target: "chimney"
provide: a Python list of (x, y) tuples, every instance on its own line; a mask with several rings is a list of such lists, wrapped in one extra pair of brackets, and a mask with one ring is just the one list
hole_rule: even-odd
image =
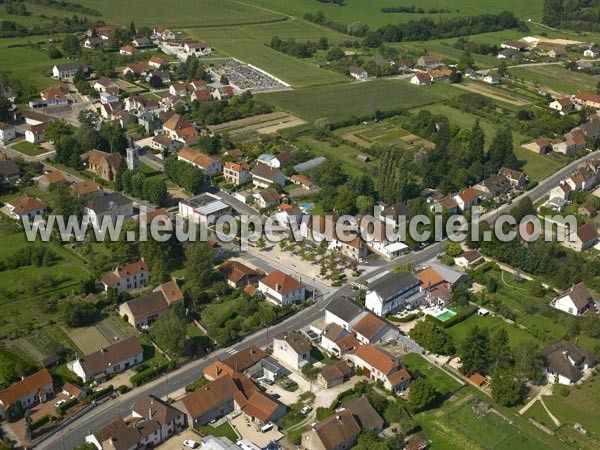
[(278, 293), (280, 291), (281, 287), (278, 283), (275, 285), (275, 289)]
[(106, 353), (106, 349), (105, 348), (101, 348), (100, 351), (103, 355), (104, 354)]
[(152, 408), (149, 407), (148, 414), (148, 419), (151, 419), (152, 417)]
[(337, 415), (336, 418), (337, 420), (341, 420), (341, 416), (339, 415)]

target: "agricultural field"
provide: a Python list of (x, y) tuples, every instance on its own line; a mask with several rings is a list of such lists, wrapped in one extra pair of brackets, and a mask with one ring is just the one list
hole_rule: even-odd
[(379, 10), (383, 7), (409, 6), (414, 3), (392, 0), (370, 0), (365, 8), (365, 3), (357, 0), (347, 0), (343, 6), (329, 5), (313, 0), (253, 0), (253, 5), (262, 7), (299, 17), (308, 12), (314, 13), (318, 11), (323, 11), (327, 19), (349, 24), (355, 22), (357, 18), (375, 28), (391, 23), (405, 22), (423, 17), (438, 18), (447, 17), (472, 16), (487, 13), (498, 13), (504, 10), (514, 11), (520, 18), (536, 20), (541, 19), (543, 0), (533, 0), (524, 4), (516, 0), (507, 0), (495, 3), (482, 2), (481, 0), (424, 0), (413, 4), (426, 10), (433, 8), (442, 8), (450, 10), (450, 13), (434, 14), (384, 13)]
[(121, 319), (115, 316), (111, 316), (92, 326), (76, 328), (68, 330), (68, 335), (82, 352), (85, 355), (98, 351), (100, 348), (107, 347), (113, 344), (117, 341), (125, 339), (135, 334), (134, 330), (130, 327)]
[(153, 27), (159, 25), (167, 27), (213, 27), (257, 23), (266, 23), (288, 19), (284, 14), (255, 7), (251, 4), (240, 1), (230, 0), (219, 1), (217, 8), (212, 0), (178, 0), (175, 5), (160, 1), (132, 0), (125, 2), (114, 0), (82, 0), (78, 3), (102, 12), (102, 20), (109, 23), (128, 24), (130, 20), (135, 20), (136, 25)]
[(593, 76), (582, 73), (570, 71), (566, 69), (561, 65), (549, 65), (545, 66), (519, 67), (511, 68), (509, 72), (513, 76), (524, 80), (543, 89), (550, 90), (565, 95), (573, 95), (580, 91), (584, 91), (595, 92), (598, 81), (598, 77)]
[(51, 77), (53, 66), (66, 61), (65, 59), (50, 59), (45, 51), (28, 48), (2, 48), (0, 51), (0, 73), (9, 73), (13, 78), (17, 79), (26, 86), (33, 85), (36, 89), (41, 90), (56, 82)]
[(408, 109), (439, 102), (448, 97), (460, 94), (461, 91), (441, 82), (426, 89), (412, 85), (407, 80), (377, 80), (368, 82), (354, 83), (338, 86), (334, 89), (326, 86), (316, 87), (295, 91), (287, 91), (259, 94), (260, 99), (278, 108), (312, 122), (320, 117), (328, 117), (331, 122), (343, 121), (353, 116), (362, 117), (369, 116), (378, 111), (383, 111), (400, 108)]

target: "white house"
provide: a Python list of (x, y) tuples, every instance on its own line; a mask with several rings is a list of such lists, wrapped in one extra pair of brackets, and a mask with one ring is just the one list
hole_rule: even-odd
[(35, 197), (26, 194), (6, 203), (7, 209), (11, 218), (20, 220), (24, 217), (31, 219), (35, 218), (37, 216), (42, 216), (46, 214), (46, 206), (41, 200)]
[(131, 416), (136, 419), (153, 420), (157, 421), (160, 426), (161, 439), (164, 441), (183, 430), (185, 427), (185, 414), (173, 406), (154, 395), (150, 395), (135, 403), (131, 408)]
[(137, 337), (131, 337), (86, 356), (83, 358), (79, 358), (69, 363), (67, 367), (85, 382), (101, 374), (110, 375), (124, 371), (143, 361), (143, 349)]
[(500, 77), (496, 74), (491, 74), (487, 73), (483, 78), (483, 81), (489, 84), (496, 84), (500, 83)]
[(177, 156), (179, 160), (186, 162), (200, 168), (206, 176), (213, 176), (222, 173), (223, 169), (222, 163), (219, 159), (210, 157), (209, 155), (184, 147), (179, 151)]
[(583, 282), (580, 282), (558, 296), (551, 301), (551, 306), (564, 312), (576, 316), (584, 314), (590, 306), (594, 305), (594, 301), (589, 290)]
[(45, 134), (48, 123), (40, 123), (42, 124), (30, 125), (25, 129), (25, 140), (33, 144), (38, 145), (45, 142)]
[(367, 309), (379, 316), (383, 316), (392, 313), (409, 304), (414, 305), (420, 303), (422, 296), (419, 291), (420, 281), (412, 272), (402, 272), (400, 273), (389, 273), (368, 284), (366, 288), (367, 291), (365, 305)]
[(306, 289), (304, 285), (295, 278), (279, 270), (275, 270), (270, 274), (259, 281), (258, 290), (264, 295), (266, 299), (280, 306), (286, 306), (302, 302), (306, 297)]
[(367, 78), (368, 78), (368, 73), (361, 67), (352, 65), (348, 67), (348, 71), (351, 76), (357, 80), (363, 80)]
[(591, 47), (593, 48), (586, 49), (583, 54), (584, 54), (585, 57), (596, 58), (600, 57), (600, 48), (598, 47)]
[(207, 225), (215, 222), (220, 216), (232, 214), (232, 207), (224, 202), (221, 198), (209, 193), (203, 193), (196, 196), (179, 202), (179, 214), (184, 218), (198, 224), (202, 223)]
[(478, 251), (474, 250), (469, 250), (455, 257), (454, 261), (456, 265), (465, 269), (470, 269), (484, 261), (483, 257)]
[(150, 273), (147, 264), (142, 260), (137, 261), (117, 268), (102, 277), (101, 281), (104, 285), (105, 291), (110, 288), (114, 289), (119, 293), (145, 287), (149, 284)]
[(33, 374), (28, 376), (0, 391), (0, 419), (5, 418), (7, 412), (19, 402), (24, 410), (28, 409), (35, 404), (45, 402), (48, 396), (52, 395), (54, 391), (53, 381), (47, 369), (43, 369)]
[(593, 368), (597, 362), (593, 354), (585, 350), (570, 342), (562, 340), (552, 343), (542, 351), (543, 366), (542, 373), (548, 382), (553, 384), (556, 383), (566, 385), (570, 385), (579, 381), (583, 375), (583, 371)]
[(549, 105), (550, 108), (554, 110), (559, 111), (561, 115), (566, 115), (574, 109), (574, 105), (572, 101), (568, 98), (560, 98), (552, 101)]
[(87, 74), (91, 71), (91, 67), (86, 64), (81, 62), (69, 62), (71, 63), (58, 64), (53, 67), (52, 71), (53, 77), (64, 81), (72, 78), (80, 67)]
[(300, 369), (309, 362), (310, 356), (310, 346), (301, 333), (293, 332), (283, 332), (276, 335), (273, 339), (273, 357), (294, 369)]
[(278, 184), (281, 186), (285, 186), (285, 177), (283, 173), (278, 168), (274, 168), (262, 163), (257, 163), (255, 167), (251, 170), (252, 180), (255, 187), (267, 188), (274, 184)]
[(426, 72), (416, 72), (410, 80), (411, 84), (418, 85), (429, 85), (433, 82), (430, 74)]
[(343, 297), (337, 297), (329, 303), (325, 309), (325, 323), (330, 324), (336, 324), (344, 329), (349, 330), (352, 324), (366, 314), (365, 309), (357, 303)]
[(212, 48), (210, 44), (206, 42), (186, 42), (184, 45), (184, 49), (186, 53), (204, 54), (208, 54), (212, 53)]
[(410, 382), (411, 377), (407, 370), (401, 366), (397, 359), (383, 350), (370, 344), (364, 344), (357, 348), (354, 352), (347, 355), (347, 358), (354, 363), (355, 367), (362, 369), (363, 375), (374, 381), (381, 381), (386, 389), (393, 391), (404, 391)]
[(133, 216), (133, 202), (122, 194), (117, 192), (100, 197), (96, 197), (91, 200), (84, 206), (83, 211), (84, 215), (88, 216), (91, 223), (95, 226), (99, 226), (105, 220), (112, 220), (114, 224), (119, 216), (125, 218)]
[(227, 162), (223, 168), (223, 174), (226, 181), (233, 184), (237, 185), (242, 184), (248, 181), (252, 178), (250, 170), (248, 164), (242, 163), (231, 162)]
[(15, 139), (16, 135), (16, 130), (14, 126), (9, 125), (9, 124), (4, 122), (0, 122), (0, 144), (5, 144), (14, 139)]

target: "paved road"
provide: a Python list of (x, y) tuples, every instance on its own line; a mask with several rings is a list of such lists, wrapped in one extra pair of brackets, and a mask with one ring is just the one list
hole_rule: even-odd
[[(151, 394), (166, 397), (167, 392), (174, 392), (202, 376), (203, 369), (223, 355), (231, 348), (240, 350), (250, 345), (267, 346), (267, 330), (263, 329), (226, 349), (221, 349), (200, 360), (195, 361), (172, 373), (153, 382), (133, 390), (126, 394), (99, 406), (87, 414), (66, 427), (63, 431), (59, 431), (37, 447), (43, 449), (69, 449), (83, 442), (90, 430), (96, 430), (115, 418), (128, 415), (133, 404)], [(352, 294), (351, 285), (346, 285), (334, 293), (325, 297), (314, 305), (300, 312), (279, 324), (269, 327), (268, 332), (271, 337), (278, 332), (301, 329), (323, 316), (325, 307), (333, 298)], [(424, 250), (407, 256), (381, 267), (367, 275), (367, 280), (390, 269), (391, 265), (408, 263), (416, 265), (421, 264), (436, 256), (438, 251), (437, 246), (431, 246)]]

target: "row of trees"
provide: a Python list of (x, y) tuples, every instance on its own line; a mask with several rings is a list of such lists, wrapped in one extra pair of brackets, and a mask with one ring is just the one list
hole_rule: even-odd
[(545, 0), (543, 10), (543, 22), (552, 27), (561, 27), (581, 31), (595, 31), (600, 30), (600, 3), (596, 0), (571, 0), (567, 2), (562, 0)]
[(58, 18), (56, 17), (51, 18), (49, 22), (44, 22), (36, 24), (29, 28), (22, 24), (13, 21), (5, 20), (0, 21), (0, 38), (16, 37), (40, 35), (60, 33), (73, 33), (86, 31), (90, 26), (103, 25), (103, 22), (95, 21), (91, 21), (86, 17), (80, 18), (75, 15), (71, 17)]
[(165, 174), (169, 180), (182, 187), (193, 194), (198, 193), (204, 183), (204, 175), (201, 169), (185, 162), (179, 160), (175, 157), (170, 157), (165, 160), (164, 169)]
[(251, 116), (273, 112), (273, 107), (259, 100), (252, 95), (250, 91), (246, 91), (240, 95), (226, 101), (218, 102), (193, 102), (190, 116), (198, 119), (203, 123), (207, 125), (214, 125)]
[(135, 172), (128, 170), (123, 170), (120, 174), (120, 185), (125, 192), (139, 198), (147, 200), (152, 203), (161, 206), (165, 204), (168, 195), (166, 181), (159, 177), (147, 177), (141, 172)]
[(300, 58), (310, 58), (319, 50), (329, 50), (329, 44), (326, 37), (321, 37), (318, 42), (309, 41), (305, 42), (298, 42), (293, 38), (288, 38), (286, 42), (277, 36), (273, 36), (270, 42), (270, 47), (275, 50), (286, 54)]
[(426, 10), (421, 7), (417, 7), (414, 5), (409, 6), (385, 7), (380, 9), (381, 12), (386, 13), (396, 13), (419, 14), (423, 14), (427, 13), (430, 14), (449, 13), (451, 10), (444, 8), (430, 8)]

